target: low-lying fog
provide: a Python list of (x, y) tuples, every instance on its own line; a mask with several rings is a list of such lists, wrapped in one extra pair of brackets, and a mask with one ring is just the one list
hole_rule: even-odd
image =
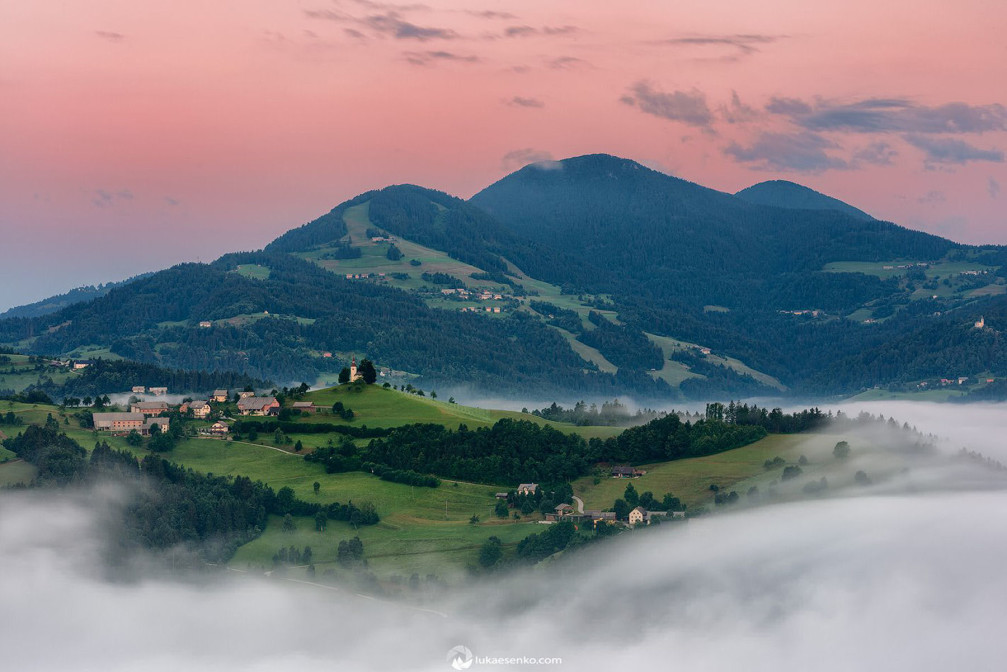
[[(454, 590), (428, 610), (356, 596), (350, 592), (224, 572), (194, 581), (152, 578), (137, 582), (109, 582), (101, 568), (103, 513), (116, 499), (103, 492), (54, 496), (53, 491), (4, 493), (0, 500), (0, 648), (5, 670), (450, 670), (447, 651), (462, 644), (478, 658), (469, 669), (491, 669), (480, 657), (562, 658), (562, 665), (527, 664), (527, 668), (579, 670), (917, 670), (1000, 669), (1007, 658), (1007, 640), (1001, 632), (1007, 617), (1007, 488), (1007, 477), (974, 461), (934, 460), (872, 487), (838, 489), (826, 498), (744, 509), (623, 535), (559, 562)], [(901, 404), (853, 405), (843, 412), (883, 413), (949, 439), (948, 450), (966, 446), (1003, 459), (1006, 407)]]

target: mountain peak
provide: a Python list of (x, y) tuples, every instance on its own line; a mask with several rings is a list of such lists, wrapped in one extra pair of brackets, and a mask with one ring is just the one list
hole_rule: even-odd
[(785, 180), (769, 180), (754, 185), (735, 193), (737, 197), (752, 203), (787, 209), (818, 210), (831, 210), (838, 211), (864, 221), (870, 221), (875, 219), (861, 210), (840, 200), (826, 195), (805, 186)]

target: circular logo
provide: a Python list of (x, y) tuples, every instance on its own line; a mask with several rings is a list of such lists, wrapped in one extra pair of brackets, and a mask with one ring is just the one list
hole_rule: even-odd
[(474, 661), (473, 652), (463, 645), (458, 645), (451, 649), (447, 654), (446, 659), (453, 669), (458, 670), (464, 670), (470, 668)]

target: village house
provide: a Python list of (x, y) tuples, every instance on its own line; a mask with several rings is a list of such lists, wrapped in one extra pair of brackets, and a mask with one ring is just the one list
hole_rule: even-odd
[(642, 523), (649, 525), (655, 517), (666, 517), (668, 512), (660, 511), (649, 511), (642, 507), (638, 506), (628, 513), (628, 521), (631, 526)]
[(299, 401), (293, 403), (292, 408), (303, 412), (311, 413), (315, 413), (320, 412), (321, 408), (314, 405), (313, 402), (307, 401)]
[(518, 495), (532, 495), (536, 493), (538, 489), (538, 484), (532, 483), (523, 483), (518, 486), (517, 491)]
[(73, 370), (80, 370), (92, 365), (94, 363), (90, 360), (75, 360), (72, 366)]
[(151, 428), (155, 425), (159, 426), (159, 430), (162, 434), (168, 430), (170, 422), (169, 418), (165, 418), (155, 417), (156, 418), (151, 418), (146, 421), (140, 431), (141, 435), (149, 435)]
[(168, 404), (165, 402), (135, 402), (130, 405), (130, 413), (139, 413), (145, 416), (156, 416), (168, 410)]
[(146, 392), (146, 387), (144, 386), (134, 386), (131, 388), (131, 392), (137, 394), (142, 394)]
[(224, 389), (217, 389), (212, 393), (210, 400), (216, 403), (226, 403), (229, 397), (228, 390)]
[(211, 412), (211, 408), (207, 402), (203, 401), (193, 401), (188, 404), (188, 408), (187, 410), (192, 412), (193, 417), (203, 419), (209, 416)]
[(570, 515), (574, 513), (574, 507), (569, 504), (563, 503), (556, 506), (555, 509), (556, 514), (560, 517)]
[(508, 499), (508, 493), (506, 492), (499, 492), (495, 493), (495, 499), (501, 499), (505, 500)]
[(241, 391), (239, 394), (239, 400), (244, 399), (255, 396), (255, 392), (254, 391), (250, 391), (244, 390), (246, 391)]
[(212, 327), (212, 322), (210, 321), (200, 321), (199, 323), (199, 327), (202, 328), (208, 328)]
[(255, 415), (260, 416), (273, 415), (277, 414), (280, 407), (279, 402), (273, 397), (257, 397), (251, 396), (239, 400), (237, 404), (238, 409), (241, 415)]
[(168, 387), (149, 387), (149, 393), (155, 396), (161, 396), (166, 395), (168, 391)]
[(213, 424), (207, 431), (211, 435), (215, 436), (226, 437), (229, 433), (229, 428), (227, 424), (223, 422), (219, 421)]

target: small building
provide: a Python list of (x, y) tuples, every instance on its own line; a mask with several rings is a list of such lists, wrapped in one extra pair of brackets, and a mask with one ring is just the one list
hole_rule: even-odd
[(328, 352), (323, 352), (322, 355), (323, 358), (332, 358), (332, 353), (327, 351)]
[(517, 491), (518, 495), (531, 495), (535, 494), (538, 490), (538, 484), (532, 483), (523, 483), (518, 486)]
[(628, 521), (630, 525), (634, 525), (646, 522), (649, 522), (649, 512), (645, 509), (639, 506), (638, 506), (629, 512), (628, 517)]
[(280, 406), (279, 402), (273, 397), (259, 397), (251, 396), (239, 400), (237, 404), (239, 412), (243, 415), (255, 415), (259, 416), (274, 415), (278, 413)]
[(165, 402), (135, 402), (130, 405), (130, 413), (139, 413), (145, 416), (157, 416), (164, 412), (168, 411), (168, 404)]
[(320, 412), (321, 408), (314, 405), (313, 402), (307, 401), (299, 401), (293, 403), (292, 408), (303, 412), (311, 413), (315, 413)]
[(496, 493), (495, 494), (495, 498), (504, 500), (508, 499), (508, 493), (506, 492), (498, 492)]
[(153, 426), (158, 426), (161, 433), (167, 432), (170, 423), (169, 418), (154, 417), (149, 419), (144, 423), (140, 433), (144, 435), (149, 435)]
[(148, 391), (151, 394), (155, 396), (161, 396), (166, 395), (168, 391), (168, 387), (150, 387)]
[(207, 430), (209, 434), (216, 436), (220, 436), (225, 437), (229, 434), (229, 427), (225, 422), (217, 421)]
[(978, 329), (982, 329), (985, 328), (985, 321), (984, 316), (981, 316), (979, 320), (974, 323), (974, 328)]
[(73, 370), (80, 370), (92, 365), (94, 363), (90, 360), (74, 360), (72, 366)]
[(245, 390), (247, 391), (241, 391), (239, 394), (239, 399), (244, 399), (255, 396), (255, 392), (253, 391), (249, 391)]
[(574, 508), (570, 504), (563, 503), (556, 506), (555, 509), (556, 515), (560, 517), (568, 516), (574, 513)]
[(226, 403), (229, 397), (228, 390), (224, 389), (217, 389), (212, 393), (210, 400), (216, 403)]
[(187, 410), (192, 412), (193, 417), (203, 419), (209, 416), (211, 412), (211, 408), (207, 402), (203, 401), (194, 401), (188, 404), (188, 408)]
[(144, 386), (134, 386), (131, 388), (131, 392), (134, 393), (138, 394), (142, 394), (146, 392), (146, 387)]
[(628, 466), (616, 466), (611, 469), (611, 476), (615, 478), (636, 478), (646, 473), (647, 472)]
[(212, 327), (212, 322), (210, 321), (200, 321), (199, 323), (199, 327), (202, 328), (208, 328)]

